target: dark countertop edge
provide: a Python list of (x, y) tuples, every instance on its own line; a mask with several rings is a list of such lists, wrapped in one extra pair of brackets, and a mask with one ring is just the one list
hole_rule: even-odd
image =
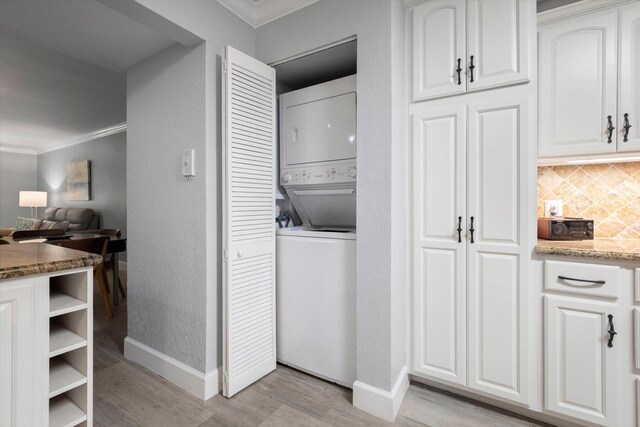
[(622, 252), (607, 250), (588, 249), (578, 248), (554, 247), (536, 245), (535, 250), (536, 254), (556, 255), (589, 258), (607, 260), (634, 261), (640, 261), (640, 253), (636, 252)]
[(36, 264), (16, 266), (15, 268), (0, 270), (0, 280), (13, 279), (27, 276), (68, 270), (92, 266), (102, 261), (102, 258), (98, 255), (92, 255), (82, 258), (71, 259), (37, 263)]

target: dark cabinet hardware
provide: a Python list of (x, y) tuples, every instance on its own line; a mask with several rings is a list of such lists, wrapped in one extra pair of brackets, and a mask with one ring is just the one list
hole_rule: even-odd
[(607, 115), (608, 123), (608, 127), (607, 129), (609, 133), (607, 143), (611, 144), (612, 142), (612, 137), (615, 127), (613, 126), (612, 117), (610, 114), (608, 117)]
[(567, 280), (581, 282), (597, 284), (603, 285), (607, 282), (603, 280), (592, 280), (575, 278), (564, 276), (558, 276), (558, 279), (563, 280)]
[(609, 324), (609, 328), (608, 332), (609, 336), (607, 347), (612, 348), (613, 346), (613, 342), (614, 338), (617, 333), (614, 328), (613, 319), (613, 315), (609, 314), (608, 316)]
[(461, 85), (461, 70), (462, 72), (461, 65), (461, 60), (459, 57), (457, 60), (457, 69), (456, 69), (458, 81), (457, 85)]
[(625, 112), (624, 117), (624, 127), (623, 125), (624, 133), (623, 142), (628, 142), (629, 129), (632, 127), (629, 122), (629, 117), (628, 119), (629, 114)]
[(462, 218), (460, 215), (458, 218), (458, 226), (457, 230), (458, 234), (458, 243), (460, 243), (462, 242), (461, 238), (461, 234), (462, 230), (461, 225)]
[(474, 82), (474, 75), (473, 71), (476, 67), (474, 65), (474, 57), (472, 54), (470, 57), (470, 63), (469, 67), (470, 73), (470, 82)]
[(474, 242), (474, 230), (475, 232), (474, 225), (474, 218), (472, 215), (470, 218), (470, 243), (473, 244)]

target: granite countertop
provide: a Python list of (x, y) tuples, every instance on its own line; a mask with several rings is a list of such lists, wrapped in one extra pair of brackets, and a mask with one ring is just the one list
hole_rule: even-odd
[(33, 243), (16, 244), (0, 245), (0, 280), (16, 278), (35, 274), (39, 274), (92, 266), (101, 262), (102, 258), (98, 255), (88, 253), (43, 243)]
[(640, 261), (640, 239), (632, 240), (599, 239), (578, 241), (559, 241), (543, 240), (539, 239), (534, 251), (538, 254), (561, 255), (583, 257), (611, 260), (636, 261)]

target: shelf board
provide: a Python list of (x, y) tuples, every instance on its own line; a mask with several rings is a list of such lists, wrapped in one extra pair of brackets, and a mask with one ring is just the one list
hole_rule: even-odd
[(64, 395), (60, 395), (50, 400), (49, 409), (49, 427), (70, 427), (75, 426), (88, 419), (85, 412)]
[(86, 346), (87, 344), (87, 340), (58, 324), (52, 323), (50, 327), (50, 331), (49, 358)]
[(50, 296), (50, 310), (49, 317), (53, 317), (81, 310), (87, 308), (87, 303), (62, 292), (52, 292)]
[(52, 398), (81, 385), (87, 383), (87, 378), (63, 359), (57, 358), (51, 360), (49, 375), (49, 398)]

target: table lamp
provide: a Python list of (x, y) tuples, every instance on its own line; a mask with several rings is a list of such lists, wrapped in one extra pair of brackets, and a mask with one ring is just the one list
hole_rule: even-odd
[(38, 214), (36, 209), (39, 207), (43, 207), (47, 206), (47, 192), (39, 191), (19, 191), (19, 207), (31, 207), (31, 213), (32, 217), (37, 219)]

